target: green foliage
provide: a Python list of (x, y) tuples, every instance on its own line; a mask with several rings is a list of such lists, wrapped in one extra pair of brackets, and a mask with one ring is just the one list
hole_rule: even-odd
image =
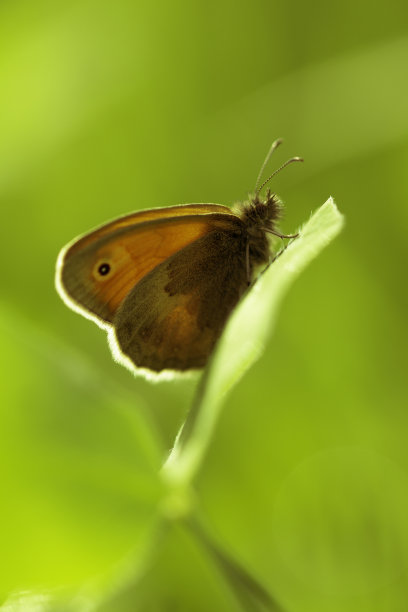
[[(408, 343), (406, 261), (408, 128), (406, 68), (408, 53), (407, 4), (393, 0), (376, 2), (311, 3), (258, 0), (254, 3), (139, 2), (15, 0), (0, 5), (0, 192), (1, 225), (0, 389), (0, 592), (6, 612), (153, 612), (257, 609), (261, 606), (292, 612), (402, 612), (408, 608), (408, 487), (406, 347)], [(281, 136), (286, 140), (271, 162), (275, 168), (294, 154), (306, 160), (274, 177), (273, 188), (286, 203), (282, 231), (292, 233), (330, 192), (341, 205), (348, 227), (282, 297), (298, 268), (283, 270), (288, 257), (305, 248), (307, 236), (295, 241), (262, 277), (235, 314), (197, 393), (195, 379), (153, 385), (113, 363), (102, 331), (65, 308), (53, 286), (55, 260), (62, 245), (93, 226), (132, 210), (197, 201), (229, 204), (247, 197), (271, 140)], [(194, 406), (169, 462), (165, 463), (190, 405)]]
[(148, 551), (154, 534), (162, 488), (158, 477), (159, 459), (156, 442), (140, 411), (140, 400), (114, 395), (78, 356), (68, 355), (42, 333), (36, 331), (18, 314), (3, 306), (0, 311), (0, 327), (3, 345), (1, 370), (5, 376), (0, 416), (1, 426), (0, 463), (2, 489), (1, 517), (2, 567), (0, 585), (2, 596), (9, 592), (31, 589), (47, 592), (56, 589), (72, 592), (87, 585), (100, 592), (110, 587), (119, 570), (123, 573), (131, 562), (134, 573)]

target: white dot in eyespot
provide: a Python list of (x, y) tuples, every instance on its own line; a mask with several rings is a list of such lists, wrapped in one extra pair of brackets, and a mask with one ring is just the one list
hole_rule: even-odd
[(98, 268), (98, 271), (101, 276), (105, 276), (110, 273), (111, 268), (109, 264), (110, 263), (104, 263), (100, 264)]

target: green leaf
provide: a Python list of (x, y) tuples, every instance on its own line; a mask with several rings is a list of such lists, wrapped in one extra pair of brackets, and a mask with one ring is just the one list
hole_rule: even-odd
[(93, 372), (79, 356), (73, 356), (9, 307), (0, 304), (0, 332), (2, 339), (0, 363), (3, 378), (0, 411), (0, 479), (1, 483), (0, 532), (2, 563), (0, 582), (0, 595), (29, 590), (40, 593), (58, 590), (68, 596), (79, 588), (96, 598), (113, 587), (114, 580), (126, 578), (127, 572), (134, 574), (142, 567), (156, 527), (162, 487), (158, 475), (160, 456), (157, 443), (143, 415), (138, 397), (130, 398), (118, 389), (111, 389), (103, 377)]
[(180, 484), (182, 489), (190, 482), (199, 468), (210, 441), (226, 395), (255, 361), (261, 356), (276, 321), (280, 304), (287, 290), (300, 273), (329, 243), (340, 231), (343, 225), (343, 219), (331, 197), (310, 219), (299, 231), (300, 236), (291, 242), (286, 249), (260, 277), (233, 313), (220, 340), (202, 380), (196, 399), (164, 468), (164, 476), (171, 482)]

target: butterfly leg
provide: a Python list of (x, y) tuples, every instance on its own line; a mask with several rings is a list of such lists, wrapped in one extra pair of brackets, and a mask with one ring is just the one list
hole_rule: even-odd
[(279, 236), (282, 240), (282, 248), (270, 259), (269, 264), (269, 265), (275, 261), (279, 256), (283, 254), (283, 253), (289, 245), (291, 243), (285, 244), (283, 241), (284, 238), (296, 238), (300, 235), (298, 234), (292, 236), (288, 235), (284, 235), (276, 233), (275, 235)]
[(294, 239), (298, 237), (299, 235), (299, 233), (292, 235), (286, 235), (279, 232), (275, 230), (269, 229), (264, 228), (266, 232), (274, 235), (282, 239)]

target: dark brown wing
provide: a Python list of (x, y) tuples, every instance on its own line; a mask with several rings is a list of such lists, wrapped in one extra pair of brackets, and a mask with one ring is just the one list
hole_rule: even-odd
[(131, 291), (118, 310), (113, 322), (118, 348), (137, 367), (142, 367), (158, 372), (164, 369), (185, 370), (204, 366), (220, 334), (231, 311), (247, 286), (245, 255), (246, 241), (239, 219), (230, 219), (229, 228), (214, 230), (187, 246), (147, 274)]
[[(85, 315), (105, 323), (112, 323), (117, 309), (135, 285), (155, 267), (181, 249), (205, 235), (214, 228), (237, 218), (228, 208), (222, 206), (206, 204), (208, 205), (189, 205), (139, 212), (109, 223), (78, 239), (62, 251), (58, 261), (57, 286), (61, 295), (68, 305)], [(101, 267), (106, 273), (100, 274)]]

